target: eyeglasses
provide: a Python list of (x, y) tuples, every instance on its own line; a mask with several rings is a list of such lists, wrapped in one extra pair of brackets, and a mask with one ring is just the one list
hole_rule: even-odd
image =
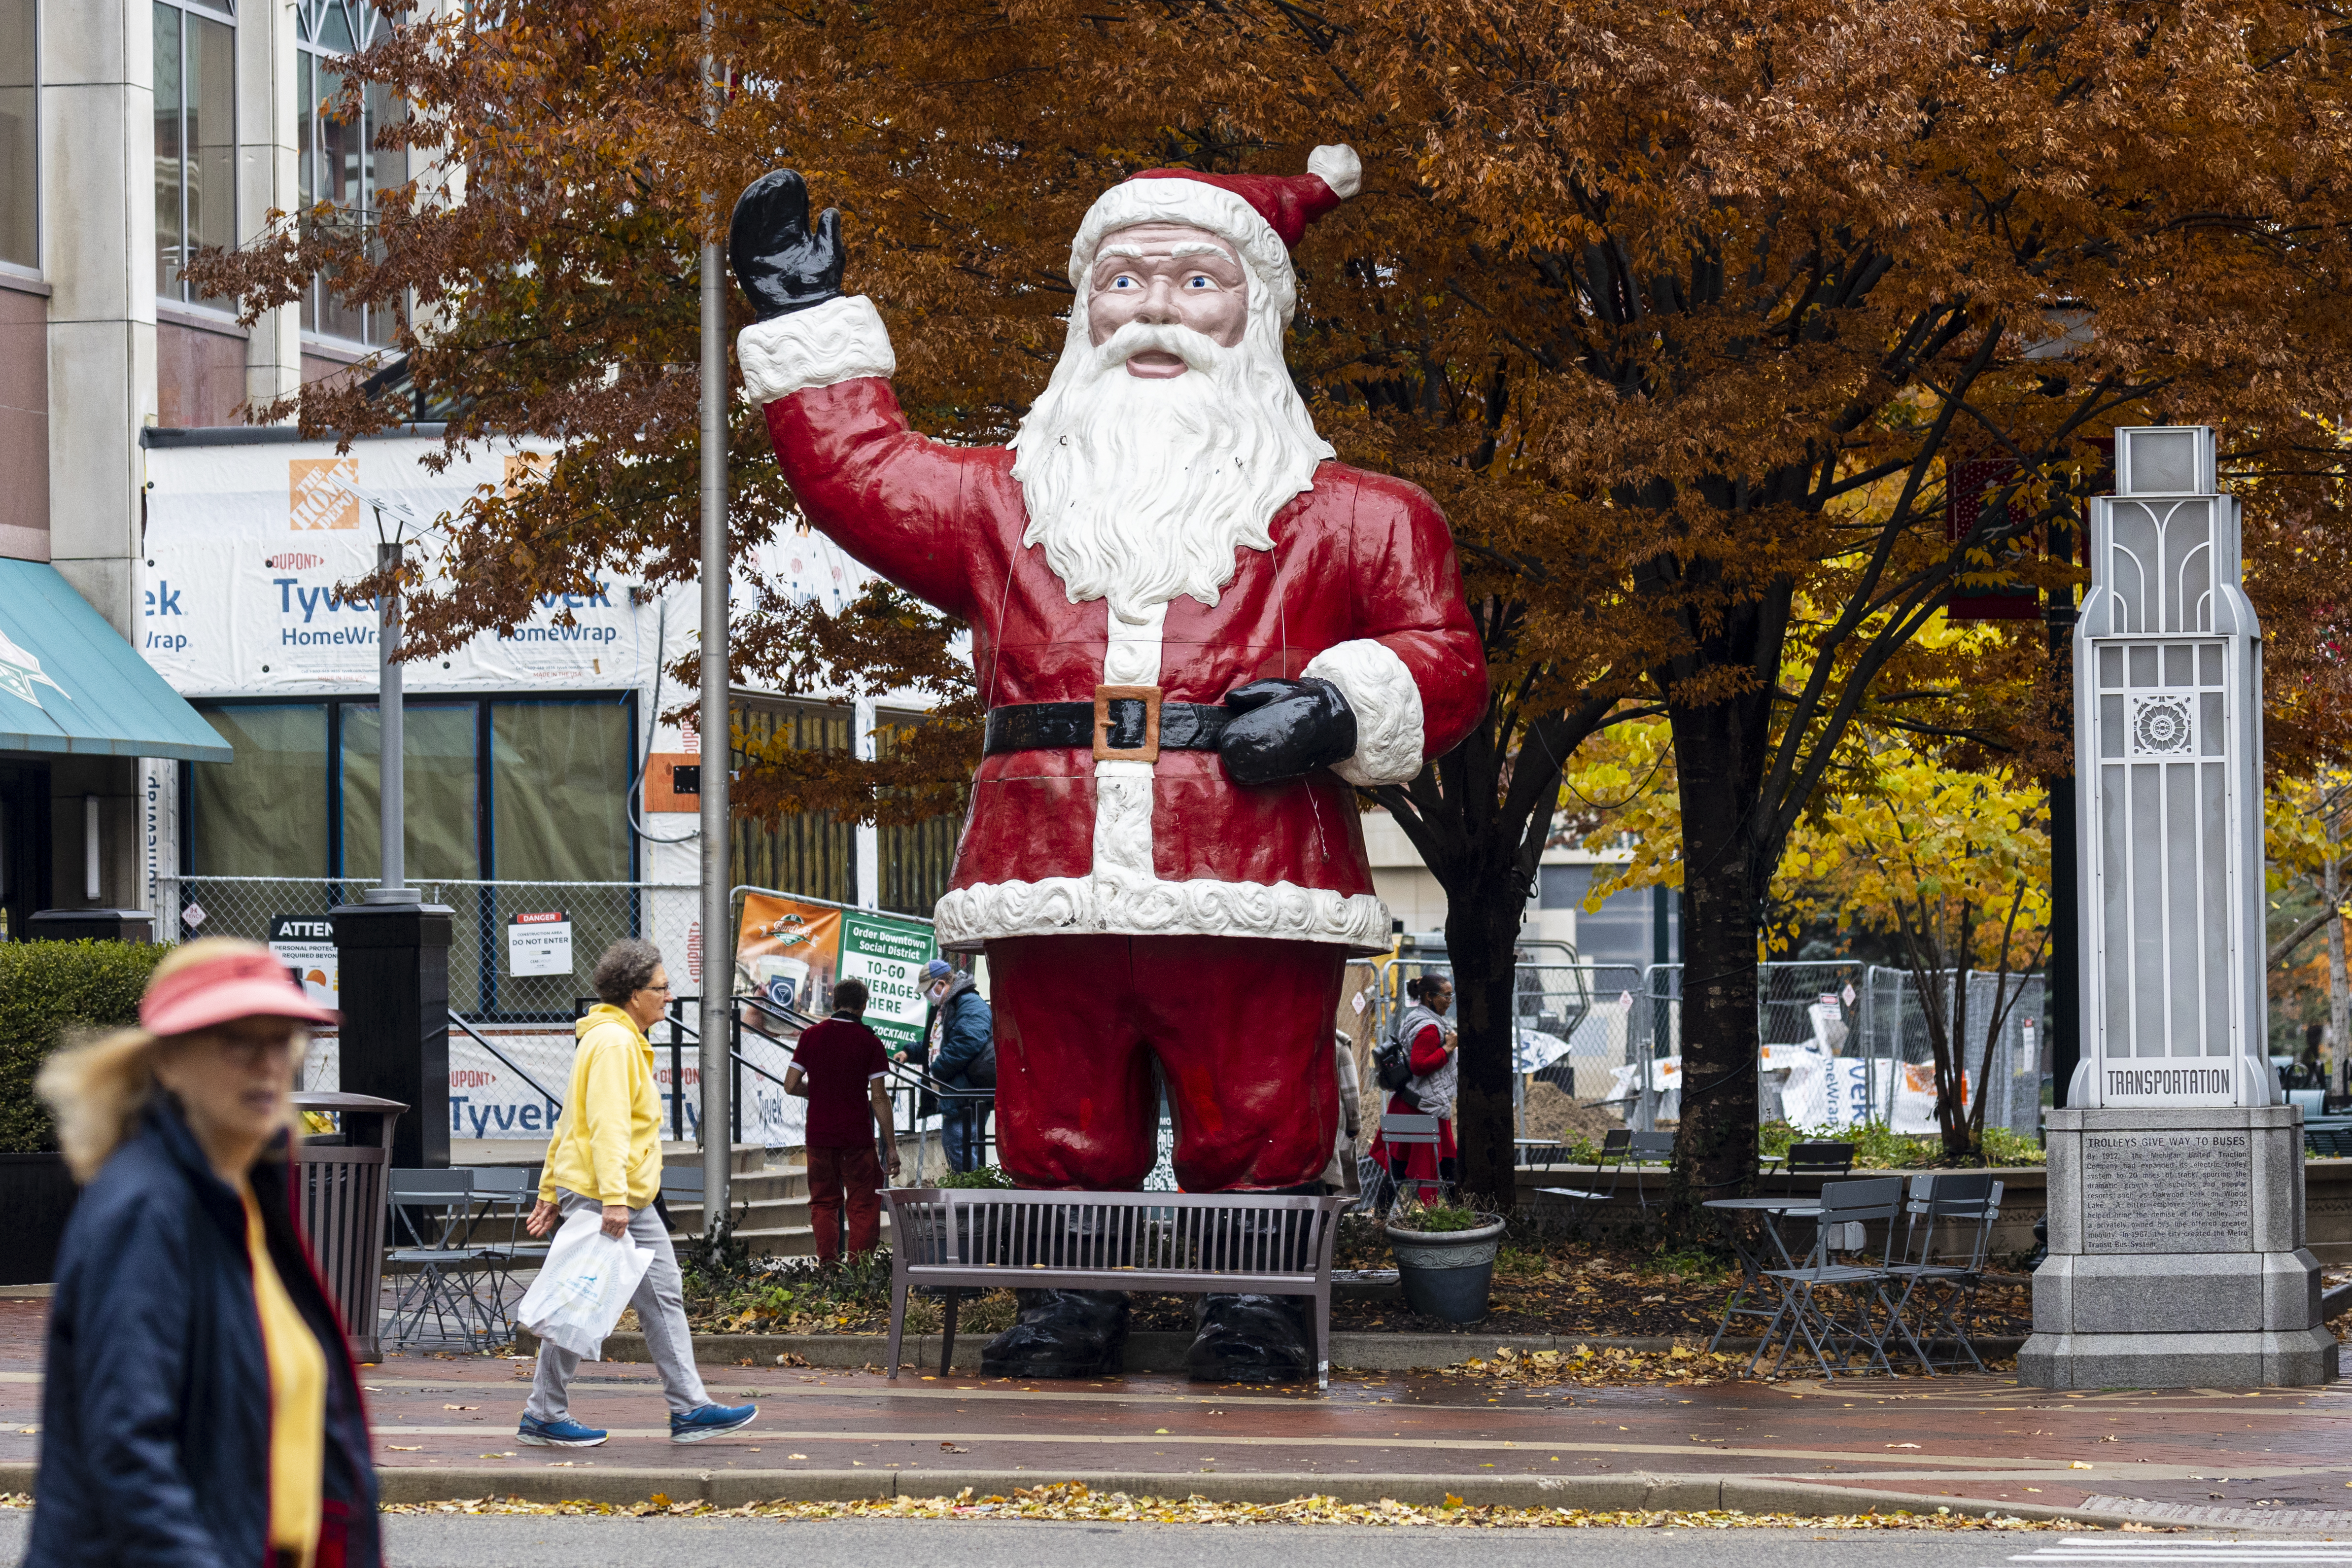
[(212, 1038), (214, 1049), (224, 1061), (234, 1067), (250, 1068), (293, 1057), (302, 1048), (300, 1034), (257, 1037), (242, 1035), (215, 1035)]

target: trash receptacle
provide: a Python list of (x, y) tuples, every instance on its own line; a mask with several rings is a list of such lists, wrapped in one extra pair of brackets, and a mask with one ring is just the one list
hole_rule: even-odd
[(394, 1124), (406, 1104), (373, 1096), (335, 1092), (302, 1092), (292, 1097), (296, 1110), (331, 1113), (339, 1118), (339, 1131), (299, 1137), (294, 1147), (299, 1178), (299, 1219), (318, 1271), (345, 1323), (351, 1352), (362, 1363), (380, 1360), (380, 1292), (383, 1275), (387, 1173)]

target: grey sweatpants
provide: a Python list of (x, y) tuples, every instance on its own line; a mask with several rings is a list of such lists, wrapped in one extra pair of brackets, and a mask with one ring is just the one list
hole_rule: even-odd
[[(682, 1280), (672, 1243), (656, 1210), (650, 1205), (632, 1211), (628, 1234), (635, 1243), (653, 1247), (655, 1255), (630, 1303), (637, 1315), (672, 1414), (688, 1414), (710, 1402), (695, 1365), (683, 1301)], [(524, 1415), (545, 1423), (560, 1419), (568, 1414), (568, 1386), (582, 1359), (576, 1354), (542, 1341)], [(583, 1208), (601, 1212), (602, 1205), (590, 1198), (560, 1187), (556, 1190), (561, 1221)]]

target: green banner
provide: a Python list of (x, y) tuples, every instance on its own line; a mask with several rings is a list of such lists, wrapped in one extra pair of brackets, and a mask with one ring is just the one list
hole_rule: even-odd
[(919, 921), (857, 910), (843, 910), (837, 977), (864, 979), (870, 995), (864, 1021), (893, 1049), (910, 1048), (920, 1044), (927, 1006), (921, 989), (922, 971), (936, 952), (932, 928)]

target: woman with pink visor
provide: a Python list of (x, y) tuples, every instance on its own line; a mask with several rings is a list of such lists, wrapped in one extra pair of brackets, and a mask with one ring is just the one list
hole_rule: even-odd
[(306, 1046), (304, 1025), (333, 1022), (260, 943), (208, 938), (174, 950), (155, 968), (135, 1027), (58, 1050), (38, 1076), (67, 1161), (84, 1187), (60, 1244), (46, 1355), (43, 1436), (28, 1568), (127, 1563), (285, 1568), (380, 1568), (381, 1550), (364, 1410), (342, 1327), (295, 1227), (289, 1154), (294, 1079)]

